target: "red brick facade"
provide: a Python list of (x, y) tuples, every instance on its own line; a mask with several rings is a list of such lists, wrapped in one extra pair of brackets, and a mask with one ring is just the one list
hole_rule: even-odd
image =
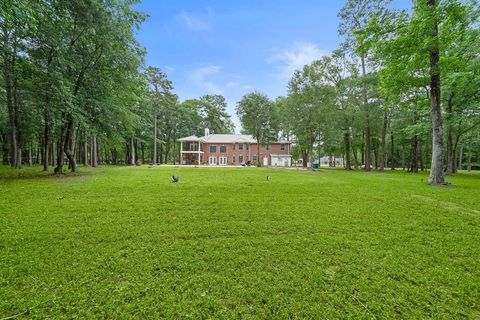
[[(254, 165), (258, 163), (257, 154), (257, 144), (253, 143), (206, 143), (200, 143), (200, 150), (204, 153), (189, 153), (183, 154), (182, 164), (220, 165), (241, 165), (249, 162)], [(266, 146), (260, 146), (260, 160), (262, 165), (275, 166), (291, 166), (289, 158), (291, 146), (289, 142), (279, 142)], [(199, 142), (185, 142), (183, 145), (183, 150), (190, 151), (198, 151)], [(200, 163), (197, 162), (200, 155)]]

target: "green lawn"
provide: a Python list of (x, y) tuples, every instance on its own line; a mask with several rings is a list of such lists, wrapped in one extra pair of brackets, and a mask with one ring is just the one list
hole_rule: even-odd
[[(107, 167), (80, 170), (78, 174), (56, 177), (39, 173), (39, 167), (18, 172), (3, 166), (0, 170), (0, 317), (33, 318), (152, 318), (231, 319), (300, 318), (403, 319), (424, 318), (447, 319), (480, 319), (480, 173), (460, 174), (448, 180), (454, 184), (448, 188), (427, 186), (427, 174), (412, 175), (404, 172), (370, 173), (323, 169), (317, 172), (276, 169), (241, 168)], [(172, 172), (180, 176), (180, 184), (169, 183)], [(272, 181), (264, 181), (267, 174)]]

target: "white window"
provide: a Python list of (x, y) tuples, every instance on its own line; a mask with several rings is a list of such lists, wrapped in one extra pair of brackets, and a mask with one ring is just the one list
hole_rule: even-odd
[(210, 156), (209, 159), (209, 164), (212, 165), (216, 165), (217, 163), (217, 157), (215, 156)]

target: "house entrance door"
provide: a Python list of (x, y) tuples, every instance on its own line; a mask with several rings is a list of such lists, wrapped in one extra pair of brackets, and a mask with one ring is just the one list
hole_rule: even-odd
[(263, 160), (263, 166), (268, 166), (268, 157), (264, 157)]

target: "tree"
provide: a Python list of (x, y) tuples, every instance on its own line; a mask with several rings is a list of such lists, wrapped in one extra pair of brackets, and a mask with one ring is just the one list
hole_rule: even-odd
[(390, 1), (388, 0), (348, 0), (338, 15), (341, 20), (339, 27), (339, 34), (346, 37), (346, 41), (344, 46), (359, 57), (361, 65), (361, 69), (363, 80), (363, 105), (365, 112), (365, 171), (371, 171), (371, 137), (370, 114), (370, 109), (367, 85), (367, 60), (369, 57), (369, 51), (362, 38), (357, 36), (357, 32), (365, 28), (372, 17), (380, 13)]
[(438, 10), (438, 4), (437, 0), (426, 0), (427, 4), (426, 8), (418, 7), (420, 8), (426, 9), (427, 17), (426, 29), (430, 29), (430, 44), (428, 49), (430, 58), (430, 93), (431, 115), (433, 131), (432, 154), (432, 159), (429, 183), (438, 185), (439, 184), (444, 184), (443, 163), (443, 146), (444, 142), (443, 135), (443, 126), (441, 106), (441, 93), (440, 70), (440, 52), (438, 35), (439, 37), (438, 27), (439, 23)]
[[(447, 173), (453, 173), (454, 169), (456, 149), (459, 140), (453, 141), (453, 128), (462, 122), (460, 116), (453, 113), (462, 109), (461, 105), (472, 105), (468, 103), (458, 103), (466, 96), (475, 99), (475, 94), (466, 94), (470, 91), (462, 82), (466, 79), (474, 83), (476, 78), (468, 76), (469, 65), (474, 64), (476, 53), (469, 44), (474, 42), (476, 32), (471, 32), (471, 27), (478, 23), (478, 11), (474, 4), (455, 0), (447, 1), (426, 0), (415, 2), (411, 13), (406, 11), (393, 11), (381, 16), (373, 16), (365, 32), (360, 33), (360, 36), (382, 62), (381, 77), (381, 85), (384, 92), (389, 99), (410, 108), (416, 123), (415, 112), (423, 112), (425, 101), (429, 102), (430, 125), (432, 134), (430, 183), (436, 185), (444, 183), (444, 143), (442, 103), (446, 105), (445, 110), (447, 114)], [(414, 134), (411, 145), (412, 171), (415, 171), (416, 158), (419, 153), (420, 144), (415, 141), (419, 136)], [(457, 133), (457, 137), (462, 136), (462, 129)]]
[(236, 111), (241, 121), (244, 132), (252, 135), (257, 142), (257, 153), (258, 165), (261, 165), (260, 156), (260, 145), (267, 145), (278, 138), (278, 118), (274, 103), (265, 95), (258, 92), (254, 92), (244, 96), (237, 104)]
[(355, 115), (360, 110), (356, 110), (360, 100), (358, 81), (358, 73), (354, 63), (347, 58), (344, 51), (340, 50), (335, 50), (333, 54), (313, 63), (311, 67), (315, 70), (317, 80), (315, 84), (319, 87), (331, 88), (331, 99), (324, 99), (324, 104), (331, 102), (329, 115), (333, 121), (324, 122), (326, 126), (330, 127), (329, 133), (341, 129), (343, 137), (343, 152), (345, 160), (345, 169), (351, 170), (351, 133)]
[(226, 110), (227, 106), (226, 100), (223, 96), (219, 95), (205, 95), (200, 98), (201, 104), (200, 113), (203, 119), (203, 127), (210, 129), (212, 133), (221, 134), (230, 133), (234, 133), (234, 126)]
[(5, 101), (8, 117), (7, 135), (10, 141), (10, 150), (11, 166), (19, 168), (21, 165), (22, 145), (22, 138), (19, 134), (20, 129), (19, 127), (21, 119), (19, 119), (20, 108), (22, 98), (19, 95), (19, 88), (20, 68), (27, 63), (25, 56), (28, 49), (28, 43), (30, 42), (37, 23), (34, 6), (30, 6), (28, 1), (20, 0), (3, 2), (1, 6), (0, 23), (0, 40), (4, 90), (5, 90)]
[(169, 98), (168, 95), (170, 95), (173, 88), (171, 81), (168, 80), (166, 74), (162, 72), (159, 68), (149, 66), (145, 71), (145, 73), (150, 89), (150, 93), (151, 101), (153, 108), (153, 143), (152, 164), (157, 164), (157, 149), (158, 119), (158, 114), (160, 106), (166, 102)]
[(329, 139), (332, 143), (337, 140), (336, 133), (330, 129), (332, 123), (338, 123), (340, 115), (335, 104), (335, 89), (332, 79), (328, 78), (326, 71), (328, 63), (325, 59), (305, 66), (301, 71), (295, 71), (289, 83), (289, 94), (286, 103), (281, 104), (285, 109), (280, 113), (285, 117), (283, 122), (289, 122), (292, 133), (301, 153), (304, 167), (307, 165), (314, 150), (314, 145), (320, 146), (321, 143), (328, 144)]

